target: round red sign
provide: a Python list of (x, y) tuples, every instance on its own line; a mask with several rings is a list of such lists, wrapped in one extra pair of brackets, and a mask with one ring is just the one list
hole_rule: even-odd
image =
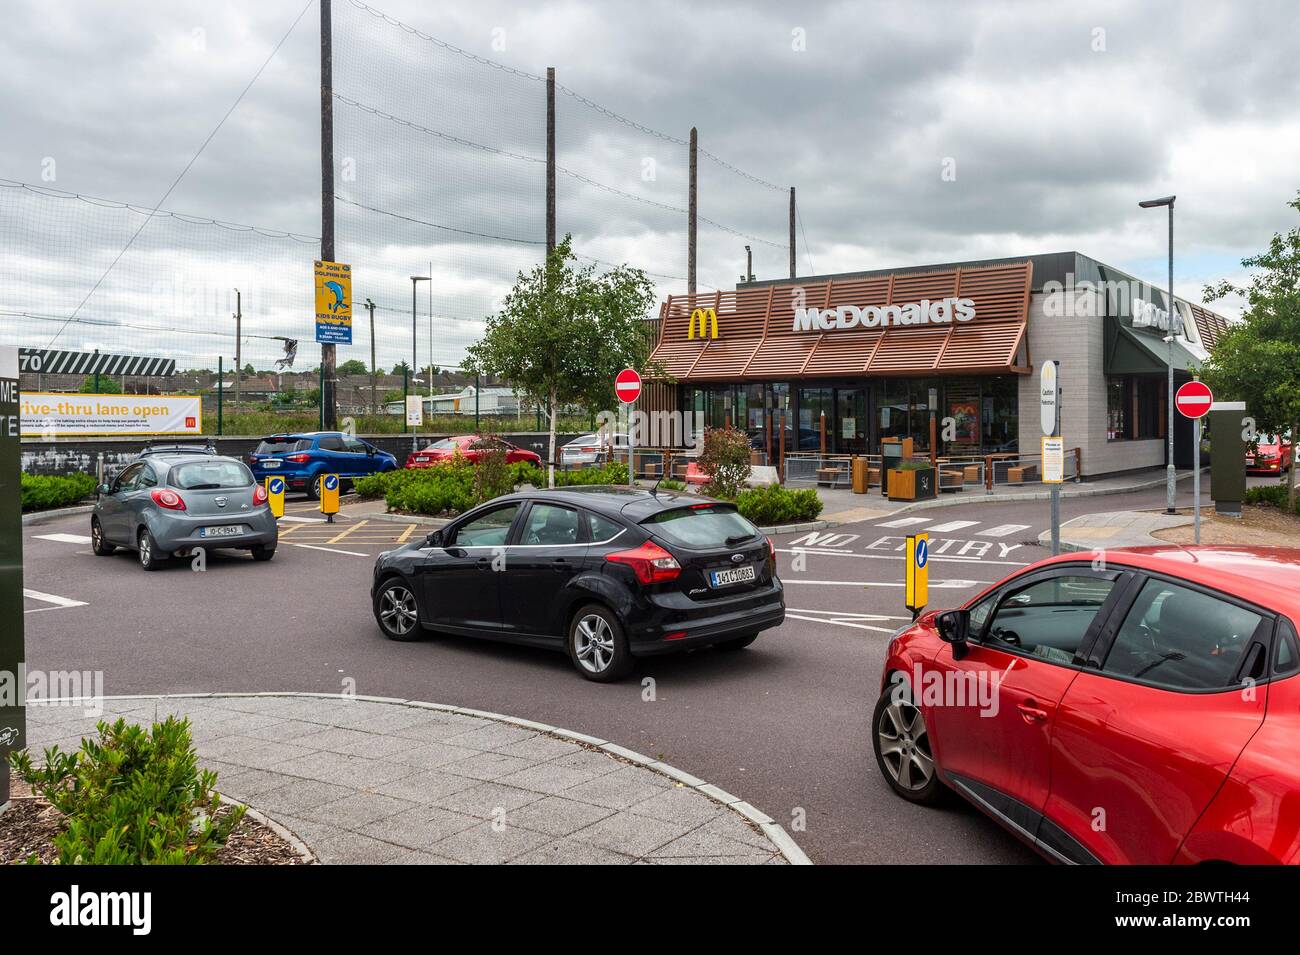
[(1205, 415), (1210, 409), (1213, 399), (1212, 393), (1209, 387), (1200, 381), (1192, 381), (1184, 384), (1178, 389), (1175, 395), (1175, 408), (1185, 417), (1192, 419), (1199, 418)]
[(642, 388), (642, 382), (639, 374), (635, 369), (628, 368), (619, 372), (615, 380), (615, 391), (619, 401), (625, 404), (634, 403), (640, 395)]

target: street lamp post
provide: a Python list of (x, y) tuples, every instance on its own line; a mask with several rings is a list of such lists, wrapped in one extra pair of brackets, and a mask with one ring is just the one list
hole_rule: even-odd
[[(412, 354), (411, 375), (413, 379), (417, 376), (418, 365), (417, 334), (417, 290), (419, 281), (431, 281), (431, 276), (411, 276), (412, 286)], [(418, 428), (412, 428), (412, 452), (416, 451), (418, 447)]]
[(1174, 460), (1174, 341), (1176, 334), (1175, 320), (1177, 311), (1173, 288), (1173, 219), (1176, 196), (1172, 196), (1138, 202), (1141, 208), (1168, 207), (1168, 310), (1169, 326), (1166, 340), (1168, 347), (1167, 392), (1167, 466), (1166, 470), (1167, 492), (1167, 514), (1175, 513), (1176, 493), (1176, 470)]

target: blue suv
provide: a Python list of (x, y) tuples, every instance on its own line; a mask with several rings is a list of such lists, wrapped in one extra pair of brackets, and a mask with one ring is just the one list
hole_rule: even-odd
[(281, 434), (265, 437), (246, 460), (259, 482), (270, 476), (284, 477), (287, 489), (305, 491), (312, 499), (319, 498), (319, 477), (324, 474), (338, 474), (344, 488), (350, 487), (355, 479), (377, 473), (395, 470), (398, 465), (395, 456), (359, 439), (341, 432), (331, 431), (293, 434)]

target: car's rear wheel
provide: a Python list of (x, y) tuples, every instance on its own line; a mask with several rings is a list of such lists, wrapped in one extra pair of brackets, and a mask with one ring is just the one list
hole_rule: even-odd
[(740, 637), (720, 642), (715, 645), (718, 649), (729, 651), (737, 651), (745, 648), (752, 644), (758, 637), (758, 632)]
[(91, 536), (93, 553), (98, 556), (110, 556), (115, 552), (116, 547), (105, 540), (99, 519), (96, 516), (91, 523)]
[(580, 674), (587, 679), (597, 682), (612, 682), (623, 678), (631, 669), (633, 661), (623, 629), (616, 616), (606, 607), (596, 604), (589, 604), (580, 608), (572, 618), (566, 643), (571, 660)]
[(249, 550), (254, 561), (268, 561), (272, 559), (276, 551), (276, 547), (255, 546)]
[(406, 642), (417, 639), (421, 634), (418, 604), (413, 591), (406, 581), (400, 578), (393, 578), (384, 583), (376, 594), (374, 601), (374, 613), (380, 628), (389, 639)]
[(147, 528), (141, 528), (137, 541), (137, 548), (140, 565), (145, 571), (154, 571), (160, 569), (165, 564), (165, 555), (159, 551), (156, 540)]
[(911, 802), (928, 805), (934, 805), (945, 797), (946, 790), (937, 773), (924, 716), (913, 701), (910, 689), (904, 682), (887, 688), (876, 705), (873, 717), (873, 745), (878, 765), (887, 782), (898, 795)]

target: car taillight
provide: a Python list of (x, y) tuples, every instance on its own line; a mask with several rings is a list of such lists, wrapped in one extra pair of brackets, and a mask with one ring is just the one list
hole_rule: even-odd
[(167, 509), (183, 511), (187, 509), (184, 501), (179, 494), (172, 490), (167, 488), (160, 488), (154, 489), (151, 493), (152, 500), (159, 506)]
[(307, 463), (309, 460), (309, 455), (305, 453), (298, 453), (286, 456), (284, 460), (295, 463)]
[(652, 541), (647, 541), (636, 548), (607, 554), (605, 560), (630, 566), (639, 581), (644, 584), (649, 584), (674, 580), (680, 575), (681, 567), (672, 555)]
[(268, 493), (266, 489), (263, 485), (255, 485), (253, 493), (253, 502), (254, 506), (259, 506), (267, 503), (268, 499)]

